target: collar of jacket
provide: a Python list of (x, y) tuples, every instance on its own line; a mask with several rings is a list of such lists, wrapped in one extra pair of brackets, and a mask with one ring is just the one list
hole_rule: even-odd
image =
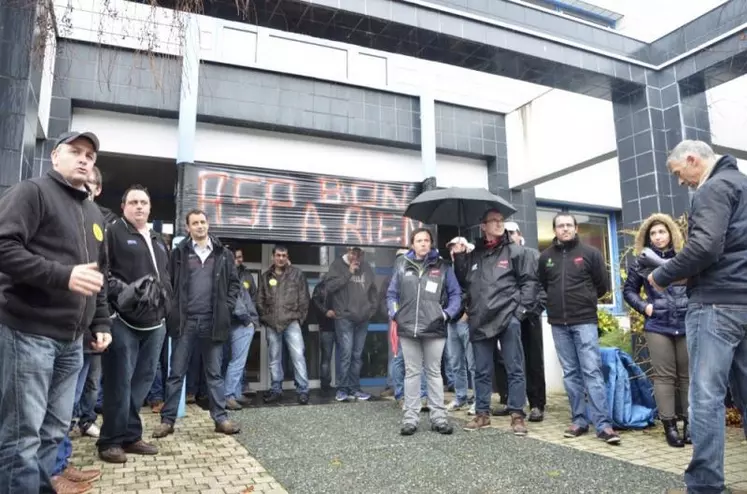
[(89, 196), (88, 189), (84, 190), (78, 189), (72, 186), (60, 173), (55, 170), (48, 170), (47, 175), (61, 186), (65, 190), (72, 196), (76, 199), (81, 201), (88, 200)]
[(494, 250), (498, 250), (502, 247), (513, 243), (508, 231), (504, 231), (504, 233), (500, 238), (499, 236), (498, 242), (494, 245), (488, 243), (486, 238), (481, 238), (479, 242), (476, 242), (475, 251), (482, 252), (489, 252)]
[[(212, 244), (214, 254), (217, 254), (224, 248), (221, 243), (217, 238), (210, 234), (209, 233), (209, 238)], [(192, 245), (192, 240), (191, 236), (187, 235), (183, 240), (181, 240), (176, 249), (186, 249)]]
[(669, 259), (675, 256), (676, 253), (675, 253), (674, 249), (670, 248), (663, 250), (658, 249), (652, 246), (648, 247), (658, 256), (663, 259)]
[(439, 252), (435, 249), (431, 249), (423, 259), (421, 260), (416, 259), (414, 251), (412, 249), (405, 254), (405, 255), (410, 261), (415, 262), (423, 262), (424, 265), (436, 262), (439, 258)]
[(553, 244), (557, 249), (561, 249), (566, 248), (571, 249), (577, 246), (580, 242), (578, 235), (577, 233), (573, 239), (567, 242), (562, 242), (557, 239), (557, 237), (554, 237)]
[[(122, 216), (121, 219), (124, 223), (129, 233), (130, 233), (134, 235), (139, 235), (140, 233), (136, 227), (125, 218), (127, 217)], [(151, 229), (149, 229), (149, 235), (152, 239), (157, 238), (158, 238), (158, 233)]]
[(716, 175), (720, 172), (727, 169), (734, 169), (738, 170), (737, 159), (730, 155), (724, 155), (718, 160), (710, 171), (706, 175), (706, 176), (698, 186), (699, 188), (709, 179)]

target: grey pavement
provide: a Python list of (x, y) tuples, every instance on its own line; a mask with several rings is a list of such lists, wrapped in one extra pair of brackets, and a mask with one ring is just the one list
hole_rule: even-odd
[(442, 436), (430, 430), (427, 414), (423, 414), (418, 434), (408, 437), (399, 436), (401, 413), (390, 401), (307, 406), (263, 407), (233, 413), (232, 417), (242, 425), (242, 433), (235, 438), (291, 493), (448, 493), (455, 492), (475, 494), (552, 493), (593, 494), (604, 493), (663, 493), (668, 488), (682, 488), (681, 476), (533, 439), (529, 437), (519, 438), (499, 429), (486, 429), (474, 432), (462, 431), (462, 421), (455, 420), (455, 434)]

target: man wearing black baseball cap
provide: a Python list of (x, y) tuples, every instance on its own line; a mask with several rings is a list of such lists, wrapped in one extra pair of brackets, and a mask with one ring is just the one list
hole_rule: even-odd
[[(98, 153), (100, 145), (97, 136), (91, 132), (67, 132), (60, 135), (55, 142), (53, 149), (53, 151), (60, 147), (63, 144), (71, 144), (76, 141), (82, 139), (88, 140), (92, 146), (94, 153)], [(95, 156), (94, 161), (95, 163)]]
[(83, 331), (92, 331), (91, 350), (103, 351), (111, 342), (109, 313), (103, 288), (106, 259), (103, 245), (104, 220), (97, 206), (90, 200), (86, 182), (95, 162), (99, 144), (95, 135), (89, 132), (66, 133), (58, 138), (51, 154), (53, 168), (45, 176), (24, 181), (10, 188), (0, 199), (0, 279), (0, 290), (4, 295), (0, 301), (0, 417), (0, 458), (4, 459), (0, 473), (0, 485), (9, 492), (55, 492), (57, 480), (49, 478), (54, 465), (58, 446), (70, 424), (77, 377), (83, 362)]

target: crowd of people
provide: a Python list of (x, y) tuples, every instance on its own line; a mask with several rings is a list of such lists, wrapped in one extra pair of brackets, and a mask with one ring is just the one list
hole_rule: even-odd
[[(447, 242), (448, 258), (440, 256), (432, 230), (420, 227), (411, 233), (408, 248), (398, 252), (390, 278), (380, 287), (361, 247), (351, 247), (333, 263), (310, 295), (306, 274), (292, 263), (286, 247), (275, 245), (271, 265), (256, 278), (244, 267), (242, 251), (231, 249), (210, 233), (207, 213), (196, 208), (185, 213), (185, 238), (173, 246), (149, 227), (151, 200), (146, 188), (133, 184), (121, 197), (121, 217), (94, 203), (102, 188), (101, 172), (94, 166), (100, 143), (92, 132), (73, 132), (60, 135), (52, 151), (53, 169), (43, 177), (21, 182), (0, 197), (0, 415), (0, 493), (89, 493), (101, 472), (79, 470), (68, 464), (72, 449), (69, 434), (74, 415), (81, 433), (96, 437), (99, 458), (108, 463), (125, 463), (129, 455), (158, 455), (158, 445), (145, 441), (139, 409), (148, 402), (162, 419), (151, 435), (158, 439), (174, 433), (184, 383), (203, 378), (209, 411), (217, 433), (236, 434), (241, 430), (227, 413), (247, 405), (243, 378), (252, 338), (260, 324), (267, 338), (271, 385), (262, 398), (268, 404), (282, 400), (284, 345), (292, 365), (298, 403), (309, 404), (309, 385), (302, 327), (312, 311), (320, 328), (322, 390), (341, 402), (369, 400), (359, 378), (369, 321), (384, 304), (395, 338), (391, 339), (388, 391), (403, 408), (401, 435), (416, 434), (423, 409), (429, 411), (431, 429), (443, 435), (455, 432), (448, 412), (468, 408), (467, 432), (491, 426), (491, 416), (508, 416), (513, 435), (527, 436), (527, 422), (542, 422), (546, 404), (541, 315), (546, 312), (572, 412), (564, 437), (578, 438), (593, 429), (598, 438), (611, 446), (622, 442), (611, 420), (598, 339), (597, 303), (610, 289), (609, 270), (599, 249), (580, 241), (576, 217), (564, 211), (553, 217), (553, 244), (542, 253), (525, 245), (520, 228), (498, 209), (487, 210), (478, 220), (482, 236), (473, 244), (461, 236)], [(739, 404), (747, 400), (747, 179), (731, 156), (717, 157), (706, 143), (685, 140), (669, 155), (668, 168), (681, 184), (695, 189), (686, 242), (672, 217), (656, 213), (641, 223), (624, 290), (626, 302), (645, 317), (658, 411), (670, 447), (693, 443), (693, 457), (685, 476), (689, 493), (723, 491), (724, 401), (729, 388)], [(454, 391), (453, 401), (445, 403), (443, 374)], [(333, 355), (337, 355), (336, 389), (332, 387)], [(494, 389), (500, 396), (500, 406), (490, 409)], [(102, 425), (96, 426), (98, 400)]]

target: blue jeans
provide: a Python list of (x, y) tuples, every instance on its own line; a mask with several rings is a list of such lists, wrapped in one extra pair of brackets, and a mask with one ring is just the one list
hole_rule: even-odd
[[(74, 398), (74, 416), (79, 416), (79, 424), (84, 424), (83, 419), (81, 419), (79, 414), (80, 406), (79, 404), (84, 390), (88, 375), (91, 369), (92, 360), (91, 357), (99, 357), (100, 362), (100, 355), (83, 354), (83, 365), (78, 375)], [(72, 444), (69, 437), (69, 430), (73, 427), (70, 427), (66, 433), (63, 439), (59, 444), (57, 451), (55, 466), (52, 472), (53, 477), (58, 475), (67, 468), (68, 461), (72, 453)], [(96, 417), (95, 412), (93, 420), (88, 420), (88, 424), (92, 423)]]
[(298, 394), (308, 394), (308, 377), (305, 356), (305, 350), (302, 332), (300, 325), (296, 320), (287, 326), (284, 331), (280, 332), (268, 327), (265, 332), (266, 332), (268, 344), (268, 352), (270, 361), (271, 389), (272, 393), (281, 393), (284, 376), (282, 361), (283, 340), (287, 346), (289, 355), (294, 367), (294, 374), (296, 389)]
[(689, 391), (689, 415), (693, 445), (693, 455), (684, 475), (688, 493), (707, 494), (724, 492), (725, 400), (731, 370), (733, 374), (732, 380), (739, 396), (747, 396), (747, 305), (713, 305), (689, 304), (686, 320), (686, 328), (689, 359), (690, 386)]
[(446, 385), (450, 388), (455, 387), (455, 378), (454, 371), (450, 363), (451, 360), (450, 355), (450, 351), (449, 347), (448, 342), (445, 342), (444, 349), (442, 356), (441, 363), (443, 374), (446, 379)]
[(469, 328), (466, 321), (451, 322), (448, 326), (448, 334), (447, 343), (449, 359), (448, 365), (453, 370), (456, 401), (460, 403), (467, 403), (468, 384), (470, 374), (474, 380), (475, 366), (473, 349), (469, 339)]
[[(404, 399), (404, 390), (405, 368), (404, 358), (402, 352), (401, 343), (399, 343), (397, 356), (392, 356), (389, 364), (390, 372), (392, 376), (394, 395), (396, 400)], [(427, 380), (425, 374), (421, 373), (421, 399), (427, 397)]]
[(552, 333), (556, 350), (563, 372), (564, 385), (570, 402), (572, 418), (572, 424), (582, 428), (587, 428), (589, 423), (586, 412), (586, 393), (588, 398), (590, 417), (598, 433), (607, 428), (611, 428), (604, 376), (601, 369), (601, 358), (598, 337), (598, 326), (594, 324), (581, 324), (579, 325), (552, 325)]
[(497, 336), (483, 340), (472, 341), (475, 369), (475, 412), (480, 413), (490, 413), (490, 401), (493, 387), (492, 383), (494, 371), (494, 353), (497, 349), (497, 343), (500, 342), (508, 379), (508, 390), (507, 411), (524, 416), (524, 405), (526, 401), (526, 383), (524, 371), (524, 357), (521, 339), (521, 325), (518, 319), (511, 317), (508, 325), (504, 331)]
[(208, 394), (206, 382), (204, 378), (204, 366), (202, 352), (195, 346), (193, 349), (188, 361), (188, 366), (186, 376), (186, 394), (195, 396), (196, 397), (204, 397)]
[(331, 384), (331, 377), (332, 361), (335, 345), (335, 340), (336, 336), (334, 332), (330, 331), (320, 331), (320, 345), (321, 349), (320, 368), (320, 379), (322, 388), (328, 388)]
[(96, 421), (97, 417), (95, 410), (96, 403), (99, 393), (102, 370), (102, 358), (101, 354), (84, 354), (84, 366), (89, 367), (85, 373), (81, 371), (78, 382), (76, 386), (76, 403), (74, 416), (78, 417), (78, 423), (80, 427), (85, 428)]
[(231, 329), (229, 340), (225, 343), (223, 356), (225, 381), (224, 382), (226, 399), (236, 399), (242, 397), (244, 371), (252, 340), (255, 333), (255, 329), (253, 323), (246, 326), (240, 325)]
[(103, 419), (100, 437), (97, 442), (98, 450), (102, 451), (115, 446), (126, 447), (141, 440), (143, 429), (139, 413), (154, 379), (157, 364), (166, 331), (163, 325), (156, 329), (147, 331), (141, 331), (130, 328), (118, 318), (113, 318), (111, 327), (112, 341), (107, 351), (102, 356), (102, 367), (105, 378), (103, 384), (104, 391), (103, 410)]
[(225, 404), (226, 396), (223, 376), (221, 372), (224, 343), (213, 341), (210, 336), (212, 332), (212, 316), (207, 317), (189, 316), (184, 325), (182, 335), (172, 339), (172, 351), (170, 365), (170, 373), (166, 383), (165, 403), (161, 413), (161, 423), (174, 424), (176, 420), (185, 376), (188, 371), (193, 353), (200, 353), (203, 363), (211, 418), (217, 424), (228, 419)]
[(58, 445), (68, 430), (72, 416), (76, 380), (83, 364), (82, 345), (81, 337), (74, 341), (60, 341), (44, 337), (22, 333), (0, 323), (0, 425), (0, 494), (32, 493), (54, 493), (50, 477), (55, 464)]
[(362, 354), (365, 344), (368, 328), (368, 322), (355, 322), (345, 319), (335, 319), (336, 348), (339, 354), (340, 368), (340, 375), (338, 379), (338, 389), (350, 395), (361, 390), (360, 385), (360, 374), (362, 367)]

